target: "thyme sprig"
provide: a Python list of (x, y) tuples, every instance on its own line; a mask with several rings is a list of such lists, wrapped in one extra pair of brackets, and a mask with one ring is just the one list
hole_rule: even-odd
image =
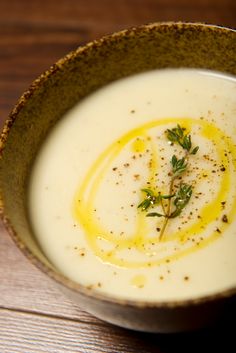
[(200, 146), (192, 147), (191, 135), (185, 133), (185, 128), (183, 128), (178, 124), (176, 128), (166, 130), (166, 135), (169, 141), (174, 144), (175, 143), (181, 146), (185, 151), (185, 156), (178, 159), (175, 154), (172, 157), (170, 162), (171, 166), (171, 171), (167, 174), (171, 176), (168, 194), (163, 194), (159, 192), (156, 194), (151, 188), (145, 188), (140, 191), (145, 192), (145, 199), (137, 206), (143, 211), (147, 211), (156, 206), (160, 205), (162, 212), (151, 212), (147, 213), (146, 217), (164, 217), (165, 219), (161, 229), (159, 239), (162, 238), (169, 220), (178, 216), (179, 216), (188, 203), (192, 195), (192, 186), (181, 181), (176, 185), (176, 180), (184, 174), (188, 167), (188, 156), (196, 154)]

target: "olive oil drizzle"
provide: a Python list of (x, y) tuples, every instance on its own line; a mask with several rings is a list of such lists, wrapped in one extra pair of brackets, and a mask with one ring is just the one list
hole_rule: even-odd
[[(82, 183), (77, 190), (73, 204), (73, 214), (76, 221), (80, 223), (84, 231), (89, 246), (95, 254), (104, 262), (118, 266), (129, 268), (149, 267), (178, 259), (206, 246), (221, 236), (231, 223), (222, 223), (220, 229), (214, 230), (206, 237), (199, 242), (192, 242), (188, 240), (200, 235), (205, 227), (221, 217), (222, 211), (221, 203), (228, 200), (231, 194), (230, 202), (232, 206), (227, 211), (228, 220), (234, 220), (236, 212), (236, 183), (235, 179), (230, 172), (230, 165), (236, 172), (236, 148), (230, 137), (212, 123), (200, 119), (180, 118), (167, 118), (150, 122), (132, 130), (121, 137), (105, 149), (97, 159), (88, 171)], [(147, 220), (144, 213), (138, 211), (136, 227), (133, 234), (128, 234), (122, 239), (116, 234), (111, 234), (101, 222), (96, 219), (94, 215), (95, 201), (97, 193), (105, 176), (109, 171), (113, 162), (127, 145), (133, 143), (133, 148), (150, 149), (152, 152), (152, 165), (148, 172), (148, 176), (150, 181), (154, 180), (155, 173), (159, 166), (158, 154), (153, 144), (152, 140), (148, 138), (148, 132), (153, 128), (160, 126), (169, 127), (177, 123), (185, 127), (190, 131), (192, 126), (198, 126), (202, 129), (200, 133), (202, 137), (211, 141), (213, 136), (218, 161), (219, 159), (225, 167), (225, 172), (221, 174), (220, 186), (213, 200), (211, 201), (199, 211), (199, 219), (195, 222), (187, 227), (172, 233), (168, 233), (161, 240), (147, 237), (147, 231), (148, 229)], [(149, 259), (147, 255), (144, 261), (132, 261), (118, 255), (122, 250), (131, 249), (145, 256), (147, 247), (153, 245), (159, 253), (158, 258)], [(180, 244), (179, 249), (165, 256), (165, 251), (172, 242)], [(102, 239), (112, 245), (112, 250), (106, 251), (99, 246), (98, 239)], [(225, 155), (226, 150), (231, 152), (231, 156)], [(137, 138), (141, 139), (141, 143), (134, 142)], [(150, 187), (155, 187), (151, 183)]]

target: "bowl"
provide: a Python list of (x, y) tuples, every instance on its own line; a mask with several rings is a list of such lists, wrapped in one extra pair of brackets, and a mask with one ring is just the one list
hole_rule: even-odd
[(2, 219), (9, 233), (25, 256), (41, 271), (49, 277), (75, 302), (83, 309), (103, 320), (127, 328), (150, 332), (175, 332), (200, 328), (221, 317), (222, 313), (230, 309), (231, 302), (235, 300), (236, 288), (196, 299), (162, 302), (150, 302), (118, 299), (87, 288), (66, 278), (56, 270), (43, 253), (34, 236), (29, 220), (27, 208), (27, 187), (31, 168), (39, 149), (51, 129), (69, 109), (87, 95), (115, 80), (137, 73), (159, 68), (203, 68), (236, 75), (236, 34), (234, 30), (211, 25), (184, 23), (155, 23), (126, 30), (110, 35), (81, 47), (65, 56), (39, 77), (21, 97), (12, 111), (4, 126), (1, 137), (0, 196), (0, 211)]

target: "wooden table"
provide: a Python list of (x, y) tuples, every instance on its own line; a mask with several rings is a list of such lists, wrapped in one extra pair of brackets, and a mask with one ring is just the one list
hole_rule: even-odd
[[(236, 27), (236, 0), (119, 0), (49, 0), (45, 1), (35, 0), (0, 0), (0, 118), (2, 124), (19, 96), (29, 86), (30, 82), (59, 58), (84, 43), (108, 33), (139, 24), (157, 21), (176, 20), (199, 21)], [(18, 250), (1, 225), (0, 230), (0, 353), (67, 352), (90, 352), (129, 353), (204, 351), (206, 347), (213, 352), (222, 345), (225, 352), (230, 344), (234, 342), (234, 330), (230, 317), (208, 329), (190, 334), (154, 335), (129, 331), (107, 324), (87, 314), (61, 294), (46, 277), (30, 264)]]

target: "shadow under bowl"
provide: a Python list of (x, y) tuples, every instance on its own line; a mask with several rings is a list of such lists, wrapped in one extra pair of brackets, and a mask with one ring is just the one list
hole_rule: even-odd
[(230, 310), (231, 300), (235, 300), (236, 288), (199, 299), (174, 302), (139, 302), (114, 298), (98, 293), (66, 278), (57, 271), (44, 255), (39, 246), (31, 229), (27, 211), (27, 185), (32, 165), (39, 150), (48, 133), (67, 111), (88, 94), (113, 81), (134, 74), (154, 69), (171, 68), (198, 68), (214, 70), (230, 74), (236, 75), (236, 31), (215, 26), (198, 24), (170, 23), (157, 23), (127, 30), (102, 38), (76, 50), (59, 61), (37, 79), (19, 100), (5, 124), (1, 137), (0, 192), (0, 212), (4, 223), (13, 239), (29, 260), (50, 277), (76, 302), (83, 308), (97, 317), (120, 326), (138, 330), (153, 332), (173, 332), (194, 329), (204, 326), (216, 319), (224, 310)]

